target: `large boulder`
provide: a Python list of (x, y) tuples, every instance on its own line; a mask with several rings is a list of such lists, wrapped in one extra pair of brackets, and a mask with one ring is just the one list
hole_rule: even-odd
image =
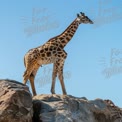
[(97, 100), (88, 100), (84, 97), (80, 98), (69, 95), (48, 95), (44, 94), (33, 97), (33, 101), (32, 102), (32, 97), (27, 86), (23, 84), (13, 80), (0, 80), (0, 122), (122, 122), (122, 111), (119, 107), (115, 106), (113, 102), (109, 100), (95, 99)]
[(109, 100), (104, 100), (98, 99), (91, 101), (89, 101), (85, 98), (79, 98), (71, 96), (55, 95), (38, 95), (33, 98), (33, 105), (34, 111), (33, 122), (122, 122), (122, 110), (113, 104), (113, 102)]
[(13, 80), (0, 80), (0, 122), (32, 122), (33, 111), (32, 98), (32, 97), (29, 91), (27, 86), (23, 84)]

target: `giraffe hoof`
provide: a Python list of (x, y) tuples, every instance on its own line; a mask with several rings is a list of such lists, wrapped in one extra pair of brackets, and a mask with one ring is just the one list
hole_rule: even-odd
[(50, 92), (53, 94), (55, 94), (55, 92)]
[(52, 92), (52, 94), (55, 94), (55, 92)]
[(50, 91), (52, 92), (50, 93), (55, 94), (55, 91), (53, 90)]
[(37, 95), (36, 93), (33, 93), (33, 97)]
[(66, 91), (65, 93), (64, 91), (63, 95), (67, 95)]

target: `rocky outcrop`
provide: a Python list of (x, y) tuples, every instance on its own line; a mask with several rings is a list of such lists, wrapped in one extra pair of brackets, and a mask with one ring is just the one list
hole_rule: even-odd
[(85, 98), (79, 98), (71, 96), (53, 95), (38, 95), (33, 98), (33, 104), (34, 112), (33, 121), (36, 122), (122, 122), (122, 113), (121, 109), (116, 106), (109, 100), (104, 100), (98, 99), (90, 101), (89, 101)]
[(122, 111), (119, 107), (115, 106), (113, 102), (109, 100), (95, 99), (97, 100), (88, 100), (84, 97), (79, 98), (69, 95), (65, 96), (63, 95), (46, 95), (44, 94), (33, 97), (33, 101), (27, 86), (20, 83), (16, 81), (10, 80), (0, 80), (0, 122), (122, 122)]
[(0, 122), (32, 122), (33, 111), (32, 102), (32, 97), (28, 89), (28, 87), (16, 81), (12, 80), (0, 80)]

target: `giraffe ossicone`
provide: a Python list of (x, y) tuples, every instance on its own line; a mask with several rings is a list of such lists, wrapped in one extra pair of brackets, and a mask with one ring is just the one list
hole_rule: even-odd
[(60, 81), (63, 93), (65, 96), (67, 93), (65, 87), (63, 75), (63, 69), (66, 57), (67, 57), (67, 53), (65, 52), (64, 48), (66, 45), (72, 38), (76, 31), (78, 27), (81, 23), (88, 24), (86, 23), (93, 24), (93, 23), (85, 14), (81, 12), (80, 14), (77, 14), (77, 18), (68, 26), (64, 32), (59, 35), (54, 37), (50, 39), (44, 44), (43, 45), (36, 48), (31, 49), (25, 54), (24, 58), (24, 62), (26, 70), (25, 71), (23, 77), (23, 83), (26, 84), (27, 80), (30, 80), (32, 91), (34, 96), (36, 95), (36, 91), (34, 83), (34, 80), (37, 72), (40, 66), (45, 65), (43, 64), (48, 64), (53, 63), (52, 83), (51, 89), (51, 93), (54, 94), (55, 94), (55, 85), (57, 74)]

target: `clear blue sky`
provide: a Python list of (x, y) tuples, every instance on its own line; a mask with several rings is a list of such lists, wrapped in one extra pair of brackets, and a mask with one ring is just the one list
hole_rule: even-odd
[[(122, 99), (121, 95), (122, 83), (122, 11), (121, 7), (122, 3), (120, 0), (117, 1), (113, 0), (96, 0), (92, 1), (84, 0), (78, 0), (76, 1), (72, 0), (68, 1), (64, 0), (59, 1), (55, 0), (23, 0), (19, 1), (13, 0), (5, 0), (1, 1), (0, 8), (0, 13), (1, 17), (0, 22), (0, 78), (5, 79), (7, 78), (16, 80), (20, 82), (23, 80), (22, 76), (25, 69), (23, 61), (23, 58), (26, 52), (30, 49), (41, 45), (47, 41), (51, 38), (63, 32), (70, 23), (76, 18), (76, 14), (82, 11), (91, 19), (94, 21), (94, 25), (86, 24), (88, 25), (82, 24), (80, 25), (76, 33), (70, 42), (65, 49), (68, 54), (65, 64), (64, 71), (65, 79), (65, 83), (68, 94), (80, 97), (84, 96), (89, 99), (94, 99), (99, 98), (106, 99), (110, 99), (118, 106), (122, 107)], [(47, 65), (40, 68), (36, 77), (35, 81), (38, 94), (49, 94), (50, 92), (51, 83), (52, 65)], [(56, 93), (62, 94), (61, 87), (57, 78)]]

